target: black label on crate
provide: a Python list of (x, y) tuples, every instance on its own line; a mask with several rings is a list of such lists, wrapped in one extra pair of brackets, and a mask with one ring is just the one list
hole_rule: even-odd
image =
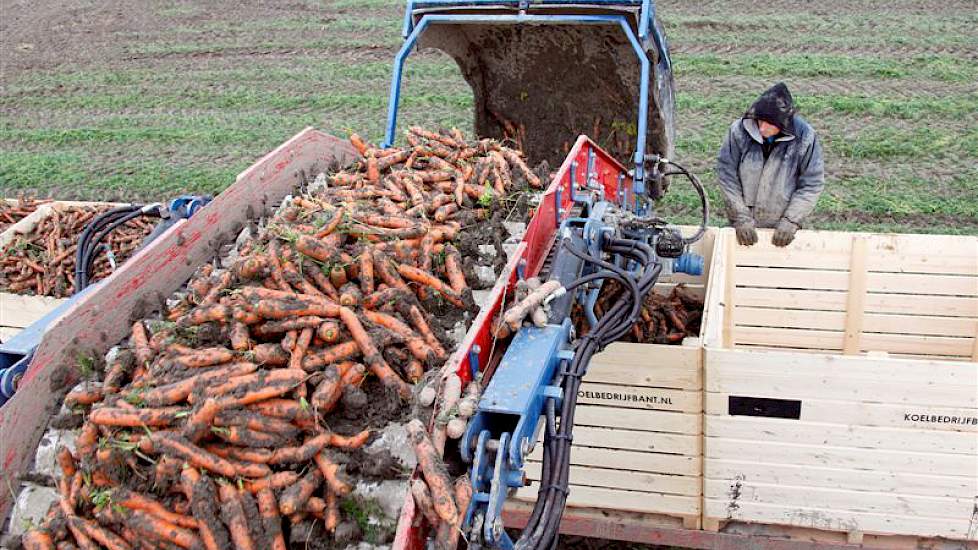
[(940, 423), (965, 426), (969, 426), (978, 425), (978, 417), (958, 416), (909, 412), (904, 414), (904, 421), (912, 423)]
[(735, 416), (746, 416), (796, 419), (800, 418), (801, 400), (792, 400), (738, 396), (729, 396), (728, 403), (728, 414)]
[(673, 405), (671, 397), (660, 396), (647, 394), (612, 392), (592, 391), (579, 390), (578, 395), (578, 399), (591, 399), (623, 402), (636, 403), (644, 403), (662, 405)]

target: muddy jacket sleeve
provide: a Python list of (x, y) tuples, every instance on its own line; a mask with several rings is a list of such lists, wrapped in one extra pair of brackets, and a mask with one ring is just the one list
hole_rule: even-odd
[(735, 225), (750, 221), (752, 217), (744, 199), (743, 188), (739, 174), (739, 165), (742, 154), (738, 132), (741, 132), (739, 119), (730, 128), (719, 153), (717, 165), (717, 177), (724, 196), (727, 209), (727, 215), (730, 222)]
[(784, 212), (783, 217), (800, 226), (815, 208), (818, 199), (824, 188), (824, 169), (822, 149), (818, 138), (812, 133), (811, 141), (799, 163), (797, 185)]

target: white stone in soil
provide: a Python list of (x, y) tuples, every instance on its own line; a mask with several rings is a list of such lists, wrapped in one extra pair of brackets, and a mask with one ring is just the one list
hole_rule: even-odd
[(312, 193), (326, 188), (328, 182), (326, 174), (321, 172), (317, 175), (315, 179), (308, 187), (308, 191)]
[(38, 525), (44, 520), (51, 505), (58, 500), (59, 496), (55, 489), (28, 483), (24, 485), (15, 503), (11, 516), (8, 533), (12, 535), (21, 535), (30, 527)]
[(354, 486), (353, 494), (376, 503), (384, 513), (385, 518), (370, 518), (378, 520), (378, 523), (397, 523), (408, 487), (407, 480), (385, 480), (378, 482), (372, 482), (360, 481)]
[(511, 258), (516, 251), (518, 247), (519, 242), (508, 242), (503, 243), (502, 247), (507, 257), (507, 260)]
[(502, 224), (510, 236), (519, 240), (522, 238), (526, 231), (527, 224), (522, 222), (504, 221)]
[(492, 292), (491, 288), (484, 290), (473, 290), (472, 293), (474, 303), (480, 308), (484, 307), (488, 301)]
[(416, 467), (417, 463), (416, 457), (409, 442), (407, 431), (403, 424), (392, 423), (385, 427), (381, 432), (378, 438), (364, 449), (369, 454), (376, 454), (387, 450), (396, 461), (405, 469), (412, 470)]
[(39, 443), (35, 456), (33, 471), (37, 473), (47, 475), (56, 478), (61, 475), (61, 469), (57, 462), (56, 457), (57, 451), (60, 446), (65, 446), (74, 452), (77, 434), (71, 430), (56, 430), (52, 429), (47, 431), (42, 437)]
[(484, 244), (482, 245), (478, 245), (478, 250), (480, 255), (489, 258), (496, 258), (497, 252), (495, 245), (489, 244)]
[(486, 266), (478, 265), (474, 267), (474, 272), (481, 286), (492, 287), (495, 283), (497, 279), (497, 276), (492, 266)]
[(446, 335), (456, 346), (460, 345), (464, 338), (466, 333), (466, 327), (464, 321), (458, 321), (450, 331), (446, 331)]

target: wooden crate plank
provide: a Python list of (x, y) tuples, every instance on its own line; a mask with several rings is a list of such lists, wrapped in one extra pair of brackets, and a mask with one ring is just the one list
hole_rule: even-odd
[(605, 427), (610, 428), (696, 435), (701, 433), (701, 422), (700, 415), (696, 414), (662, 411), (630, 409), (626, 411), (608, 407), (588, 405), (578, 405), (575, 411), (575, 425), (580, 426)]
[[(570, 483), (574, 486), (581, 486), (598, 487), (691, 496), (701, 496), (702, 482), (698, 476), (687, 476), (669, 475), (627, 471), (595, 467), (570, 466)], [(526, 463), (526, 471), (528, 479), (539, 482), (543, 465), (538, 460)]]
[(706, 498), (721, 500), (726, 498), (735, 503), (745, 502), (789, 506), (796, 504), (824, 509), (883, 514), (889, 513), (911, 517), (952, 518), (969, 518), (974, 507), (973, 498), (955, 498), (922, 496), (903, 493), (889, 493), (781, 485), (736, 479), (728, 480), (711, 480), (704, 482)]
[[(913, 406), (935, 403), (948, 407), (975, 408), (978, 404), (978, 396), (974, 390), (975, 369), (964, 363), (958, 363), (959, 375), (943, 373), (928, 380), (926, 371), (928, 364), (941, 363), (956, 365), (952, 362), (920, 361), (920, 377), (895, 370), (890, 376), (876, 374), (873, 369), (849, 374), (838, 372), (833, 363), (818, 360), (816, 355), (793, 353), (797, 358), (786, 359), (781, 372), (774, 372), (770, 369), (723, 365), (707, 365), (707, 391), (729, 393), (737, 395), (789, 399), (816, 399), (850, 401), (872, 401)], [(742, 350), (708, 350), (706, 355), (736, 352), (745, 354), (776, 357), (785, 356), (785, 352)], [(804, 365), (806, 361), (827, 367), (824, 374), (792, 372), (792, 367), (799, 364)], [(889, 358), (895, 363), (902, 362), (917, 363), (913, 360)], [(821, 358), (839, 359), (843, 356), (826, 356)], [(869, 359), (862, 357), (845, 357), (849, 359)]]
[[(574, 434), (574, 444), (583, 446), (662, 453), (690, 455), (698, 456), (702, 454), (702, 438), (698, 435), (688, 435), (672, 434), (649, 431), (642, 431), (626, 430), (619, 428), (602, 428), (590, 427), (575, 421)], [(649, 426), (650, 430), (655, 427)]]
[[(903, 428), (937, 431), (978, 432), (978, 409), (936, 406), (925, 403), (915, 403), (906, 405), (870, 402), (827, 400), (811, 398), (802, 398), (800, 421), (826, 423), (838, 426), (857, 426)], [(707, 415), (728, 415), (728, 393), (708, 392), (705, 398), (705, 407)], [(761, 396), (769, 392), (761, 392)]]
[(856, 236), (852, 237), (852, 246), (847, 295), (846, 318), (844, 326), (843, 353), (850, 355), (857, 354), (860, 350), (863, 328), (867, 285), (866, 256), (867, 243), (865, 237)]
[(773, 289), (826, 290), (833, 290), (842, 291), (848, 289), (848, 271), (811, 270), (788, 268), (764, 267), (750, 267), (736, 266), (733, 271), (733, 278), (738, 290), (742, 287)]
[(50, 202), (41, 205), (33, 212), (10, 226), (4, 231), (0, 233), (0, 252), (18, 236), (31, 232), (40, 220), (44, 219), (49, 213), (52, 207)]
[[(700, 476), (702, 471), (702, 457), (698, 456), (676, 455), (587, 447), (575, 445), (572, 449), (570, 460), (572, 465), (589, 467), (598, 466), (614, 469), (641, 472), (647, 472), (681, 476)], [(540, 461), (542, 457), (542, 447), (538, 445), (529, 456), (529, 460)]]
[(805, 465), (761, 463), (729, 459), (711, 459), (704, 462), (704, 477), (708, 479), (755, 481), (783, 485), (829, 488), (887, 493), (902, 493), (915, 495), (969, 499), (974, 497), (976, 480), (967, 477), (917, 474), (809, 466)]
[[(960, 337), (875, 333), (863, 333), (860, 343), (861, 351), (884, 351), (892, 353), (931, 355), (938, 357), (970, 357), (973, 344), (973, 338)], [(830, 331), (768, 327), (749, 327), (737, 325), (736, 344), (761, 345), (779, 347), (827, 350), (841, 350), (844, 333), (837, 331)]]
[[(753, 267), (737, 266), (734, 270), (734, 279), (737, 287), (810, 290), (847, 290), (849, 286), (849, 273), (845, 271), (837, 271), (768, 267)], [(871, 292), (901, 294), (928, 295), (970, 296), (978, 295), (978, 276), (924, 274), (884, 273), (871, 272), (867, 274), (867, 289)]]
[[(971, 338), (978, 328), (978, 319), (974, 318), (866, 313), (863, 318), (863, 331), (871, 333), (883, 333)], [(798, 309), (784, 309), (749, 307), (738, 306), (737, 311), (738, 326), (790, 328), (840, 331), (844, 329), (846, 314), (841, 311), (822, 311)]]
[(867, 277), (867, 287), (870, 292), (923, 295), (941, 295), (964, 296), (972, 297), (978, 295), (978, 273), (974, 273), (969, 276), (964, 275), (910, 274), (904, 273), (869, 273)]
[[(574, 506), (594, 508), (606, 508), (615, 510), (646, 513), (657, 513), (681, 515), (695, 515), (700, 514), (700, 497), (695, 497), (633, 491), (617, 490), (593, 487), (573, 486), (566, 501), (569, 506)], [(537, 494), (537, 487), (528, 487), (517, 490), (515, 499), (532, 502), (536, 500)]]
[(806, 465), (816, 467), (830, 467), (924, 474), (940, 472), (944, 475), (966, 477), (973, 479), (978, 468), (978, 457), (963, 457), (959, 455), (836, 447), (818, 444), (804, 445), (724, 438), (708, 437), (705, 441), (705, 455), (707, 459), (727, 459), (731, 457), (761, 463), (790, 464)]
[[(862, 234), (867, 239), (868, 247), (867, 266), (868, 271), (973, 275), (978, 271), (978, 239), (970, 236), (903, 234)], [(810, 269), (844, 270), (848, 268), (852, 233), (841, 232), (811, 231), (799, 232), (791, 246), (786, 248), (774, 247), (766, 236), (771, 232), (760, 230), (762, 236), (757, 244), (751, 247), (742, 247), (738, 255), (738, 265), (751, 266), (775, 266)], [(941, 254), (934, 254), (935, 249), (941, 250)]]
[(697, 390), (702, 388), (701, 368), (702, 364), (702, 351), (695, 347), (626, 343), (615, 342), (593, 357), (586, 378), (588, 382)]
[[(841, 430), (839, 424), (821, 423), (789, 419), (707, 415), (705, 421), (706, 437), (722, 437), (798, 444), (819, 443), (832, 446), (942, 453), (978, 456), (978, 439), (974, 432), (957, 432), (920, 429), (856, 426), (851, 425)], [(976, 483), (978, 483), (978, 472), (976, 472)]]
[(874, 514), (823, 509), (799, 505), (782, 506), (743, 502), (732, 508), (728, 500), (704, 499), (704, 517), (752, 522), (780, 524), (841, 532), (860, 531), (867, 534), (888, 534), (930, 537), (945, 537), (963, 541), (969, 537), (970, 522), (966, 519), (950, 518), (926, 518), (902, 516), (893, 514)]
[[(355, 159), (355, 152), (347, 141), (307, 128), (267, 155), (240, 175), (235, 182), (192, 218), (180, 221), (167, 232), (129, 259), (125, 267), (103, 280), (99, 288), (87, 295), (52, 326), (36, 352), (32, 365), (22, 380), (19, 390), (0, 410), (0, 441), (3, 445), (0, 461), (0, 486), (16, 486), (17, 480), (33, 458), (37, 443), (46, 425), (49, 407), (56, 402), (64, 384), (71, 384), (69, 366), (79, 353), (102, 354), (129, 332), (129, 320), (149, 313), (159, 294), (167, 295), (183, 284), (196, 268), (212, 258), (220, 238), (233, 239), (248, 220), (249, 214), (258, 215), (265, 205), (274, 204), (301, 182), (304, 175), (311, 175), (335, 162), (346, 164)], [(0, 517), (5, 516), (12, 503), (10, 491), (0, 491)]]
[(4, 292), (0, 292), (0, 325), (8, 327), (26, 328), (67, 300), (62, 298), (55, 298), (44, 296), (23, 295)]
[(702, 391), (688, 391), (664, 388), (648, 388), (640, 386), (634, 386), (614, 384), (589, 383), (586, 376), (578, 392), (578, 405), (601, 405), (629, 409), (634, 408), (639, 409), (660, 410), (686, 412), (702, 412)]
[[(865, 306), (867, 313), (919, 315), (927, 315), (945, 317), (978, 317), (978, 298), (943, 296), (923, 296), (876, 293), (871, 292), (867, 294)], [(832, 311), (845, 311), (846, 301), (846, 293), (841, 291), (795, 290), (780, 290), (772, 293), (769, 288), (737, 288), (737, 299), (736, 304), (739, 313), (741, 306), (756, 307)]]

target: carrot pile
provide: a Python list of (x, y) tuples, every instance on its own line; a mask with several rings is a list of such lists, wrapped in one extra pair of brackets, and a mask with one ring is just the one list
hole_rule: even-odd
[(43, 204), (51, 202), (51, 199), (36, 199), (25, 197), (19, 197), (16, 203), (12, 203), (5, 201), (0, 201), (0, 233), (12, 225), (34, 212), (37, 208)]
[[(704, 304), (703, 300), (690, 292), (683, 284), (677, 284), (667, 296), (652, 291), (643, 302), (640, 320), (634, 324), (630, 333), (626, 336), (625, 340), (640, 343), (663, 344), (681, 344), (684, 338), (699, 336)], [(603, 287), (595, 306), (595, 313), (600, 318), (603, 313), (617, 298), (623, 290), (616, 281), (607, 281)], [(587, 324), (582, 310), (576, 310), (572, 316), (579, 334), (586, 334)]]
[[(492, 141), (466, 142), (458, 132), (436, 133), (414, 128), (408, 131), (409, 147), (381, 150), (351, 137), (363, 160), (327, 179), (325, 187), (289, 199), (258, 233), (220, 266), (204, 265), (157, 319), (135, 321), (127, 344), (107, 364), (102, 381), (68, 393), (65, 405), (85, 410), (75, 450), (59, 449), (58, 501), (44, 523), (23, 536), (25, 548), (61, 548), (66, 541), (80, 548), (286, 549), (293, 534), (317, 520), (332, 534), (346, 517), (341, 503), (351, 494), (356, 478), (346, 471), (345, 457), (373, 440), (367, 413), (341, 430), (330, 429), (340, 411), (366, 411), (369, 393), (407, 404), (425, 371), (443, 365), (451, 349), (435, 325), (430, 308), (471, 308), (471, 295), (453, 239), (486, 215), (487, 200), (497, 200), (522, 183), (541, 185), (517, 153)], [(433, 467), (431, 441), (416, 421), (408, 429), (424, 469), (431, 470), (430, 493), (448, 536), (455, 532), (466, 506), (466, 483), (449, 484)]]
[[(70, 206), (62, 208), (55, 208), (28, 233), (16, 236), (5, 248), (0, 265), (0, 291), (62, 298), (70, 296), (74, 293), (77, 242), (82, 233), (95, 216), (112, 208), (111, 206)], [(103, 242), (111, 249), (111, 256), (106, 250), (99, 254), (94, 263), (91, 280), (95, 281), (106, 277), (112, 273), (114, 265), (120, 265), (131, 256), (153, 228), (153, 223), (137, 218), (126, 223), (109, 234)]]

